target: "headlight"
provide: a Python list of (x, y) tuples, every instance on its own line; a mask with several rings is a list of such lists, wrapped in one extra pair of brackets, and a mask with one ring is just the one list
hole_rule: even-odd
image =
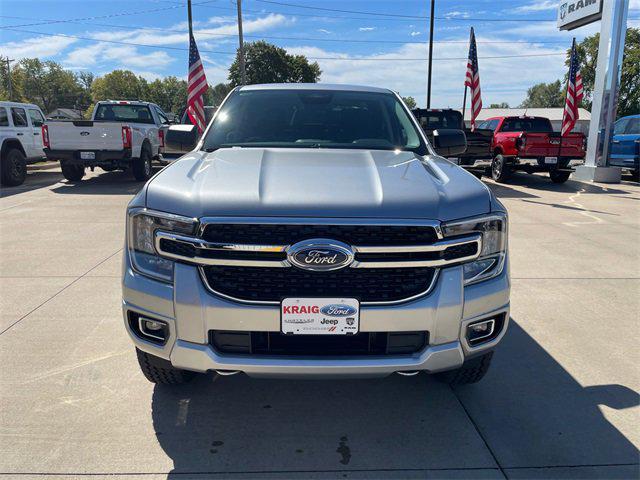
[(477, 217), (449, 223), (442, 226), (444, 237), (453, 237), (473, 233), (482, 233), (482, 245), (480, 255), (476, 260), (463, 265), (465, 285), (493, 278), (501, 273), (504, 267), (507, 247), (507, 215), (503, 213), (497, 213), (486, 216)]
[(155, 212), (144, 209), (133, 209), (128, 212), (128, 235), (127, 240), (129, 252), (133, 269), (140, 273), (162, 281), (172, 282), (174, 262), (158, 256), (154, 244), (156, 230), (188, 234), (193, 234), (196, 226), (196, 219), (159, 212)]

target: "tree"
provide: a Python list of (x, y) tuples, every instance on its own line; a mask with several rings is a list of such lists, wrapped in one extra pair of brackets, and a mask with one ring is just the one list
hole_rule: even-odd
[(147, 91), (145, 99), (158, 105), (166, 112), (180, 113), (186, 108), (187, 96), (187, 82), (184, 80), (180, 80), (174, 76), (170, 76), (162, 79), (157, 79), (147, 85)]
[(215, 106), (219, 106), (228, 94), (233, 88), (231, 84), (225, 83), (220, 83), (212, 87), (211, 86), (208, 92), (211, 100), (211, 104)]
[(12, 71), (13, 99), (37, 104), (47, 113), (57, 108), (63, 107), (70, 108), (77, 108), (82, 99), (83, 90), (76, 76), (73, 72), (63, 69), (61, 65), (53, 61), (42, 61), (36, 58), (23, 58)]
[[(618, 103), (618, 116), (624, 116), (640, 112), (640, 28), (627, 28)], [(586, 38), (577, 44), (577, 52), (585, 93), (582, 104), (586, 109), (591, 109), (596, 70), (599, 41), (599, 32)], [(568, 69), (570, 55), (570, 48), (567, 54), (566, 64)]]
[(520, 106), (522, 108), (541, 108), (564, 107), (565, 95), (560, 79), (556, 81), (551, 83), (540, 83), (533, 86), (527, 90), (527, 96)]
[[(318, 81), (321, 74), (321, 70), (316, 62), (310, 64), (304, 55), (289, 55), (284, 49), (263, 41), (256, 41), (244, 45), (246, 78), (248, 84), (267, 83), (288, 83), (303, 82), (314, 83)], [(234, 87), (241, 84), (241, 78), (239, 62), (239, 50), (229, 72), (230, 85)]]
[(92, 84), (91, 91), (94, 102), (111, 99), (126, 100), (141, 100), (146, 98), (148, 83), (144, 78), (137, 76), (132, 72), (128, 70), (115, 70), (110, 73), (95, 79)]
[(406, 96), (408, 97), (402, 97), (403, 100), (409, 109), (414, 109), (417, 107), (417, 103), (415, 99), (411, 96)]
[(502, 102), (500, 103), (494, 103), (490, 104), (489, 108), (500, 108), (505, 109), (510, 108), (509, 104), (506, 102)]
[(0, 61), (0, 100), (7, 101), (22, 101), (22, 81), (23, 77), (22, 72), (13, 67), (11, 71), (12, 95), (10, 99), (8, 90), (9, 80), (6, 61)]

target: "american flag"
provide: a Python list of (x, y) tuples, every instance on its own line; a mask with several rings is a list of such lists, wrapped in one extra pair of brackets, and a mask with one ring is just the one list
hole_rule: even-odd
[(188, 85), (187, 113), (191, 121), (197, 128), (201, 134), (205, 127), (205, 116), (204, 109), (203, 94), (207, 91), (208, 85), (204, 70), (193, 34), (190, 34), (189, 64)]
[(470, 87), (471, 99), (471, 131), (475, 130), (475, 120), (482, 109), (482, 105), (480, 84), (476, 43), (474, 31), (472, 26), (470, 36), (470, 44), (465, 83), (465, 87)]
[(578, 108), (580, 102), (583, 98), (584, 94), (582, 79), (578, 61), (575, 40), (574, 38), (571, 52), (570, 65), (567, 88), (565, 105), (561, 131), (561, 136), (564, 136), (572, 131), (579, 116)]

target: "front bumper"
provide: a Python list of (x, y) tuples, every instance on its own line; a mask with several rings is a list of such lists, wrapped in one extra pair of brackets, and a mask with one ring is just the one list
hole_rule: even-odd
[[(381, 377), (392, 373), (423, 370), (431, 373), (454, 369), (462, 365), (465, 359), (492, 349), (502, 338), (507, 328), (509, 313), (509, 292), (510, 288), (508, 258), (502, 273), (491, 280), (468, 286), (463, 285), (462, 267), (458, 266), (440, 270), (434, 289), (427, 295), (404, 304), (380, 306), (362, 306), (360, 316), (360, 332), (373, 332), (429, 331), (429, 346), (416, 354), (349, 357), (316, 357), (262, 356), (220, 354), (209, 345), (208, 334), (209, 330), (261, 331), (280, 332), (280, 310), (278, 306), (240, 304), (214, 295), (205, 288), (196, 267), (176, 263), (173, 285), (157, 282), (131, 270), (128, 255), (125, 248), (123, 271), (123, 310), (126, 328), (136, 347), (151, 354), (170, 360), (175, 367), (199, 372), (214, 371), (241, 371), (251, 376), (276, 377)], [(140, 338), (130, 327), (128, 317), (130, 311), (162, 320), (170, 327), (168, 339), (163, 347)], [(505, 314), (504, 326), (497, 337), (486, 343), (473, 348), (466, 342), (466, 324), (501, 313)]]

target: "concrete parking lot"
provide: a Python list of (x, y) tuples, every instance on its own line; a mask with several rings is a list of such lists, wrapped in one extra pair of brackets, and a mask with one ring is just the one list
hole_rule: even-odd
[(126, 204), (140, 187), (129, 174), (96, 172), (78, 184), (67, 183), (55, 165), (31, 170), (24, 186), (1, 191), (0, 210), (0, 472), (7, 478), (84, 475), (156, 478), (572, 478), (638, 478), (640, 435), (640, 348), (640, 185), (629, 181), (607, 187), (570, 181), (560, 186), (539, 175), (517, 175), (509, 186), (487, 182), (508, 208), (511, 222), (512, 323), (486, 378), (479, 384), (452, 389), (425, 376), (347, 381), (258, 381), (244, 376), (204, 377), (183, 388), (150, 385), (139, 371), (132, 346), (122, 325), (120, 306), (120, 269)]

